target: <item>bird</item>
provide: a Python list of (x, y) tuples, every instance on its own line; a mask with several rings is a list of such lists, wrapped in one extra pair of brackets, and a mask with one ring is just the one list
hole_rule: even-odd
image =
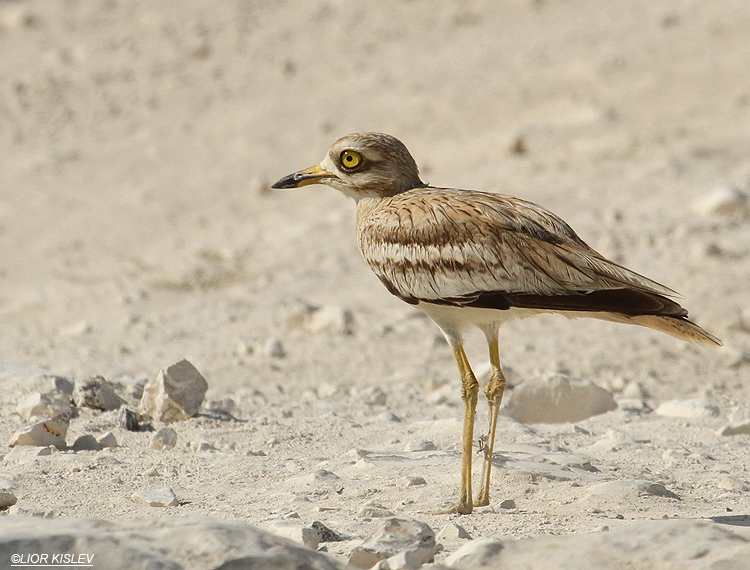
[[(415, 160), (400, 140), (382, 132), (351, 133), (336, 141), (318, 165), (286, 175), (271, 186), (276, 189), (297, 188), (312, 184), (326, 184), (356, 201), (356, 232), (359, 251), (368, 265), (390, 293), (427, 314), (438, 325), (453, 352), (460, 373), (464, 408), (460, 489), (458, 499), (446, 512), (470, 514), (475, 506), (489, 506), (491, 469), (499, 409), (507, 383), (501, 367), (498, 342), (499, 327), (509, 320), (553, 312), (570, 318), (589, 317), (651, 328), (699, 345), (720, 346), (722, 341), (686, 318), (689, 312), (673, 299), (679, 296), (674, 290), (615, 263), (588, 246), (564, 220), (542, 207), (522, 199), (499, 193), (431, 186), (422, 181)], [(473, 327), (481, 329), (487, 341), (491, 371), (485, 393), (488, 404), (488, 429), (485, 438), (480, 491), (475, 499), (472, 494), (472, 452), (479, 385), (464, 350), (464, 332)]]

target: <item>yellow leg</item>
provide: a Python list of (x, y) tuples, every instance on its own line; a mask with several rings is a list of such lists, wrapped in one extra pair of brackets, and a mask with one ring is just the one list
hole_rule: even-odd
[(468, 360), (462, 347), (460, 345), (454, 348), (454, 356), (458, 365), (462, 381), (462, 396), (465, 406), (462, 445), (462, 461), (461, 484), (459, 502), (455, 510), (461, 514), (470, 514), (473, 508), (472, 497), (472, 451), (474, 423), (479, 385), (472, 371)]
[(500, 406), (506, 385), (506, 380), (501, 370), (497, 338), (496, 334), (487, 334), (492, 372), (485, 392), (488, 402), (488, 430), (484, 452), (484, 458), (482, 474), (482, 486), (475, 502), (477, 506), (489, 505), (489, 499), (490, 477), (498, 415)]

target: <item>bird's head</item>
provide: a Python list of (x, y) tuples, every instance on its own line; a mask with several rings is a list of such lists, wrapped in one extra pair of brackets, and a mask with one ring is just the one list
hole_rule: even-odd
[(394, 137), (383, 133), (354, 133), (341, 138), (334, 143), (326, 156), (320, 164), (291, 174), (273, 184), (273, 188), (294, 188), (317, 183), (326, 184), (357, 200), (368, 197), (377, 198), (391, 196), (410, 189), (424, 186), (420, 179), (416, 163), (403, 143)]

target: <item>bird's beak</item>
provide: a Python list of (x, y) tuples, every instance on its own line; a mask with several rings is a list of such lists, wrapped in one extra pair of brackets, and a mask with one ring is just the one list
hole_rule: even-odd
[(319, 164), (315, 166), (296, 172), (282, 178), (271, 186), (275, 189), (283, 189), (296, 188), (312, 184), (320, 183), (324, 179), (334, 176)]

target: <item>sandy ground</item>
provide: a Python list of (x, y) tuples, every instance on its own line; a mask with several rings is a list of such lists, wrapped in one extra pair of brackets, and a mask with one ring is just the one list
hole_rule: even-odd
[[(697, 348), (651, 331), (595, 321), (546, 317), (509, 324), (501, 332), (501, 351), (513, 384), (554, 370), (589, 379), (621, 396), (624, 388), (638, 382), (650, 407), (674, 398), (710, 398), (722, 411), (715, 419), (681, 419), (616, 411), (576, 424), (529, 426), (503, 421), (496, 449), (519, 460), (562, 448), (589, 461), (598, 471), (575, 470), (569, 480), (541, 476), (535, 466), (498, 468), (492, 488), (494, 509), (459, 519), (473, 536), (516, 537), (587, 532), (644, 519), (739, 516), (750, 512), (750, 436), (719, 436), (720, 426), (750, 418), (750, 296), (750, 223), (743, 218), (697, 215), (690, 205), (721, 185), (747, 192), (750, 179), (750, 15), (745, 2), (552, 0), (493, 2), (383, 1), (377, 8), (354, 2), (39, 0), (0, 4), (0, 359), (77, 378), (100, 374), (125, 386), (185, 357), (209, 380), (211, 398), (232, 397), (238, 422), (205, 415), (177, 425), (179, 444), (173, 451), (151, 451), (150, 435), (113, 429), (114, 414), (85, 411), (72, 424), (68, 439), (113, 430), (122, 447), (107, 452), (61, 453), (44, 462), (0, 463), (0, 472), (16, 483), (19, 500), (61, 516), (140, 517), (156, 513), (129, 500), (134, 490), (171, 485), (182, 505), (162, 511), (166, 516), (203, 515), (259, 523), (295, 512), (303, 525), (318, 520), (351, 537), (367, 536), (377, 522), (356, 515), (368, 500), (439, 528), (453, 517), (430, 514), (456, 493), (459, 472), (460, 390), (454, 361), (433, 324), (387, 293), (361, 260), (354, 244), (354, 204), (326, 186), (271, 193), (268, 183), (320, 160), (334, 139), (351, 131), (379, 130), (403, 139), (431, 184), (506, 192), (541, 204), (564, 217), (594, 249), (681, 292), (693, 318), (725, 341), (724, 349)], [(603, 507), (585, 493), (588, 486), (611, 479), (656, 480), (680, 497), (630, 497)], [(347, 331), (306, 333), (292, 321), (305, 304), (350, 309), (353, 319)], [(6, 383), (1, 394), (0, 441), (24, 423), (12, 413), (28, 386)], [(438, 450), (397, 459), (412, 440), (431, 440)], [(219, 452), (189, 453), (185, 444), (204, 438)], [(468, 354), (480, 369), (486, 349), (477, 335)], [(278, 338), (286, 355), (270, 357), (262, 347)], [(423, 476), (428, 485), (403, 487), (402, 476)], [(504, 499), (514, 499), (517, 509), (496, 508)], [(364, 461), (354, 449), (377, 452)], [(314, 475), (325, 468), (340, 479)], [(144, 474), (160, 464), (159, 477)]]

